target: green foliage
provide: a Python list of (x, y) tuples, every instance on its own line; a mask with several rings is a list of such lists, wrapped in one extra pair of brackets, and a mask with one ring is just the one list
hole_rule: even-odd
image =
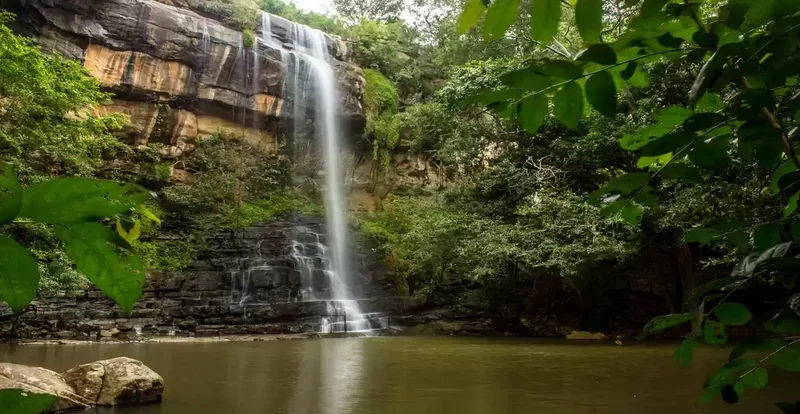
[(125, 146), (106, 132), (122, 127), (124, 119), (120, 116), (97, 117), (91, 113), (95, 106), (110, 96), (100, 91), (98, 81), (91, 77), (78, 62), (69, 61), (57, 56), (43, 54), (30, 38), (15, 35), (5, 24), (14, 17), (0, 10), (0, 96), (4, 96), (0, 115), (0, 150), (5, 160), (16, 167), (23, 183), (38, 182), (57, 175), (73, 175), (88, 176), (98, 171), (104, 160)]
[(365, 112), (367, 119), (367, 124), (365, 130), (365, 136), (372, 139), (373, 147), (373, 157), (383, 171), (389, 167), (391, 159), (390, 151), (394, 149), (399, 140), (400, 134), (400, 121), (397, 116), (399, 108), (399, 96), (392, 83), (376, 70), (366, 69), (365, 74), (366, 81), (364, 94)]
[(343, 21), (336, 16), (333, 16), (311, 12), (307, 12), (300, 9), (293, 3), (282, 0), (261, 0), (260, 9), (272, 14), (283, 17), (291, 21), (304, 24), (310, 27), (318, 29), (330, 34), (341, 36), (346, 36), (348, 33), (348, 29)]
[(243, 46), (248, 49), (252, 48), (255, 44), (255, 36), (254, 32), (250, 29), (246, 29), (242, 31), (242, 36)]
[(199, 240), (177, 240), (169, 239), (165, 240), (157, 239), (150, 241), (141, 240), (133, 242), (133, 246), (141, 258), (145, 267), (152, 270), (171, 271), (181, 270), (186, 268), (195, 261), (202, 248), (198, 247), (203, 245), (203, 241)]
[[(131, 246), (118, 234), (95, 220), (112, 216), (123, 217), (150, 195), (136, 186), (100, 180), (79, 178), (63, 178), (45, 182), (23, 189), (21, 195), (23, 201), (14, 216), (28, 217), (43, 223), (54, 224), (54, 232), (64, 244), (66, 253), (79, 270), (104, 292), (118, 303), (124, 311), (130, 312), (141, 293), (141, 287), (144, 282), (144, 270), (138, 258), (123, 250)], [(0, 235), (0, 248), (3, 254), (0, 263), (0, 297), (16, 312), (20, 312), (34, 299), (39, 288), (39, 269), (30, 252), (13, 239)], [(16, 178), (7, 172), (3, 185), (5, 191), (19, 189)]]

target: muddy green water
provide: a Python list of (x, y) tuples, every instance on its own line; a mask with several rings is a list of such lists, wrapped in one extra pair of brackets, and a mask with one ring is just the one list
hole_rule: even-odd
[(741, 404), (732, 407), (719, 402), (698, 408), (694, 405), (706, 375), (728, 356), (726, 351), (701, 349), (691, 369), (681, 369), (672, 361), (673, 344), (618, 346), (607, 344), (544, 343), (519, 340), (496, 340), (445, 337), (441, 338), (362, 338), (245, 343), (187, 344), (138, 344), (58, 346), (26, 346), (0, 349), (0, 361), (43, 366), (60, 372), (80, 363), (126, 355), (141, 360), (165, 377), (166, 389), (162, 405), (102, 411), (131, 414), (215, 414), (278, 413), (301, 414), (331, 413), (378, 414), (412, 414), (597, 413), (602, 414), (749, 413), (779, 413), (772, 403), (800, 398), (800, 375), (770, 369), (770, 385), (766, 390), (748, 391)]

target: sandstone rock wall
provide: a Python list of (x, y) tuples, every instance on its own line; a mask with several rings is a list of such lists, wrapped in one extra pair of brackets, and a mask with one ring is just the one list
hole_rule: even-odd
[[(131, 124), (123, 134), (132, 145), (160, 142), (170, 147), (169, 153), (176, 156), (192, 148), (191, 144), (197, 137), (211, 134), (218, 130), (228, 130), (269, 151), (277, 150), (276, 139), (286, 119), (292, 116), (295, 104), (287, 105), (286, 79), (294, 76), (293, 69), (282, 60), (289, 46), (293, 23), (276, 16), (271, 17), (271, 42), (257, 42), (253, 48), (245, 48), (242, 31), (226, 26), (212, 15), (198, 13), (200, 0), (169, 2), (174, 5), (152, 0), (0, 0), (0, 5), (18, 13), (17, 30), (34, 36), (45, 49), (83, 62), (84, 66), (116, 98), (100, 112), (121, 112), (130, 116)], [(342, 102), (339, 108), (342, 117), (357, 129), (364, 123), (362, 100), (364, 79), (360, 69), (346, 61), (347, 49), (341, 40), (325, 36), (340, 86)]]

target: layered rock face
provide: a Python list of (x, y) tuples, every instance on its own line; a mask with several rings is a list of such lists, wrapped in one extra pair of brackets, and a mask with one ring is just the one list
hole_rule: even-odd
[[(92, 290), (81, 297), (45, 300), (34, 303), (30, 312), (23, 314), (18, 321), (16, 335), (27, 338), (91, 339), (135, 339), (140, 336), (212, 336), (246, 334), (279, 334), (320, 332), (321, 317), (330, 316), (331, 280), (326, 274), (324, 222), (320, 219), (298, 218), (294, 220), (251, 227), (243, 231), (222, 233), (207, 241), (208, 251), (185, 270), (170, 272), (150, 272), (143, 296), (131, 315), (126, 315), (100, 291)], [(360, 276), (351, 288), (364, 314), (381, 312), (384, 319), (404, 315), (410, 305), (405, 298), (395, 298), (394, 290), (384, 278), (383, 266), (368, 246), (355, 244), (352, 256), (353, 271)], [(0, 320), (11, 311), (0, 305)], [(0, 326), (0, 336), (12, 326)]]
[[(277, 135), (295, 112), (295, 102), (289, 102), (287, 80), (298, 76), (299, 66), (285, 62), (298, 33), (297, 25), (282, 18), (268, 15), (256, 36), (268, 41), (255, 41), (253, 46), (246, 47), (246, 34), (222, 24), (220, 16), (198, 14), (200, 0), (165, 2), (150, 0), (1, 0), (0, 5), (18, 13), (17, 30), (35, 36), (43, 48), (83, 62), (84, 67), (109, 91), (115, 94), (114, 101), (100, 109), (101, 113), (120, 112), (130, 116), (131, 126), (125, 130), (125, 139), (135, 146), (155, 142), (166, 144), (171, 154), (176, 156), (192, 148), (192, 143), (197, 137), (224, 131), (242, 137), (266, 151), (277, 151)], [(341, 95), (340, 115), (351, 125), (363, 124), (362, 98), (364, 81), (360, 69), (346, 61), (347, 49), (342, 41), (326, 35), (325, 39), (339, 83)], [(302, 106), (314, 99), (306, 99), (296, 103)]]

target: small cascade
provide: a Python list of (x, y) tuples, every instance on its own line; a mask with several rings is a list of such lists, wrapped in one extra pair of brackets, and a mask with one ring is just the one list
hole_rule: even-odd
[(322, 317), (319, 327), (319, 333), (366, 333), (388, 328), (388, 321), (380, 314), (362, 314), (355, 300), (337, 300), (335, 301), (327, 301), (327, 310), (328, 316)]
[(212, 43), (210, 33), (208, 27), (208, 23), (204, 21), (200, 47), (203, 54), (208, 55), (211, 53), (212, 47)]
[(138, 325), (135, 325), (133, 328), (134, 332), (137, 337), (140, 337), (142, 334), (142, 326)]

